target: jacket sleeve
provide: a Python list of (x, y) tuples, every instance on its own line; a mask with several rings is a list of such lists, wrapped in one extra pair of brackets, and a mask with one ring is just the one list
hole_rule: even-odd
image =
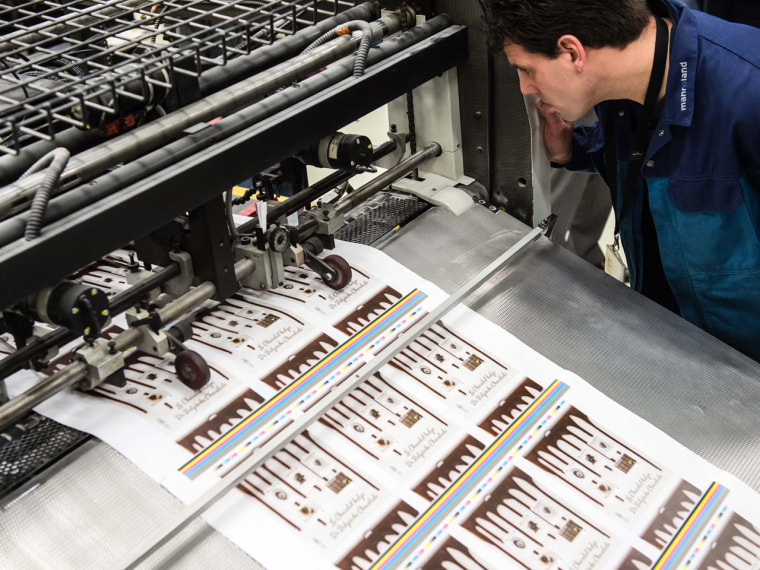
[(599, 153), (603, 154), (604, 140), (602, 130), (599, 121), (590, 126), (581, 126), (575, 127), (573, 134), (572, 153), (572, 158), (565, 166), (568, 170), (575, 171), (580, 171), (590, 173), (600, 173), (595, 154)]

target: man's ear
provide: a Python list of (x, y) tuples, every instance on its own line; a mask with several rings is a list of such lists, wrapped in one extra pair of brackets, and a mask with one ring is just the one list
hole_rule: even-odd
[(557, 46), (559, 55), (569, 55), (571, 61), (578, 71), (582, 71), (585, 66), (587, 58), (587, 53), (585, 48), (577, 37), (569, 34), (567, 34), (560, 37), (557, 42)]

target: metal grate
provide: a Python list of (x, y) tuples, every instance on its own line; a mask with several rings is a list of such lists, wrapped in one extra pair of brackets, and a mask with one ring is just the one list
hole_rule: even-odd
[(90, 438), (87, 434), (57, 423), (36, 413), (31, 413), (20, 422), (0, 432), (0, 497), (3, 497), (25, 483), (32, 477)]
[(428, 208), (429, 204), (413, 196), (393, 194), (382, 192), (352, 212), (346, 221), (346, 225), (336, 232), (335, 237), (342, 240), (367, 245), (373, 244), (398, 226), (406, 223)]
[(159, 110), (162, 102), (184, 77), (194, 81), (206, 70), (218, 66), (351, 7), (356, 2), (345, 0), (309, 0), (289, 1), (245, 0), (237, 2), (228, 0), (0, 0), (0, 153), (13, 154), (36, 140), (51, 140), (54, 134), (72, 125), (81, 129), (99, 128), (107, 135), (140, 122), (145, 112)]

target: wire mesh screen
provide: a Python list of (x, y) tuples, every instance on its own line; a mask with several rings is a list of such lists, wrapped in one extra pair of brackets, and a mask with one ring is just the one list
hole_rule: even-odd
[(298, 1), (152, 0), (0, 0), (0, 153), (15, 154), (23, 147), (38, 140), (51, 140), (57, 131), (73, 126), (84, 130), (98, 128), (107, 136), (133, 126), (149, 112), (164, 112), (159, 106), (183, 79), (196, 81), (204, 71), (250, 53), (260, 47), (354, 6), (354, 0), (302, 0)]
[(25, 418), (9, 428), (0, 431), (0, 499), (23, 484), (32, 477), (90, 438), (88, 434), (75, 430), (32, 412)]
[(429, 204), (414, 196), (393, 194), (385, 192), (380, 192), (366, 203), (361, 205), (347, 216), (346, 225), (336, 232), (335, 237), (342, 240), (368, 245), (374, 244), (387, 235), (396, 227), (406, 223), (428, 208)]

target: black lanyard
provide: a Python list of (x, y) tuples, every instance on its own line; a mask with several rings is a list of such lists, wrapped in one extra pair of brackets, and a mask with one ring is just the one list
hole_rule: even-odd
[[(620, 228), (620, 224), (631, 205), (639, 175), (648, 146), (650, 135), (650, 123), (653, 118), (666, 67), (668, 51), (669, 37), (667, 25), (661, 18), (656, 17), (656, 39), (654, 60), (644, 104), (642, 118), (635, 134), (633, 149), (628, 161), (622, 204), (615, 225), (615, 241), (617, 244)], [(614, 125), (614, 112), (611, 104), (609, 104), (605, 128), (605, 163), (608, 184), (615, 195), (618, 193), (617, 148)]]

